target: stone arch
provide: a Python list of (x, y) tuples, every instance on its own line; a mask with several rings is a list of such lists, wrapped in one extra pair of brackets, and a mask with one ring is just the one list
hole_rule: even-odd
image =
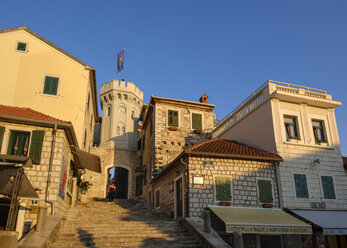
[[(131, 195), (131, 193), (132, 187), (134, 182), (133, 181), (132, 174), (133, 176), (133, 169), (129, 166), (122, 164), (110, 164), (104, 167), (106, 172), (106, 185), (108, 188), (109, 171), (114, 167), (122, 168), (127, 170), (128, 172), (128, 182), (127, 195), (127, 199), (130, 199)], [(105, 197), (107, 197), (107, 191), (106, 189), (106, 193)]]

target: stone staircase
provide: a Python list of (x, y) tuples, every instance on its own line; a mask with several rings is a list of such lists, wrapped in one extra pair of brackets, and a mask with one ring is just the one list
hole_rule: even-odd
[(113, 202), (101, 201), (90, 201), (86, 204), (79, 204), (79, 207), (74, 207), (69, 210), (57, 236), (56, 241), (50, 246), (55, 248), (70, 247), (96, 247), (100, 248), (107, 247), (115, 247), (119, 248), (124, 247), (136, 247), (147, 248), (151, 247), (196, 248), (202, 247), (192, 235), (185, 229), (181, 223), (174, 221), (163, 214), (147, 208), (144, 203), (134, 200), (119, 200)]

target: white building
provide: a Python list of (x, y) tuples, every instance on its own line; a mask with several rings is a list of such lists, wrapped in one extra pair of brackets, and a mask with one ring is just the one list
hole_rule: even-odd
[[(330, 247), (337, 247), (336, 243), (345, 244), (347, 240), (342, 236), (347, 234), (347, 176), (344, 168), (340, 149), (340, 145), (334, 110), (342, 103), (335, 100), (326, 91), (290, 84), (272, 81), (268, 81), (242, 103), (217, 126), (212, 133), (213, 137), (218, 137), (231, 140), (236, 140), (266, 151), (279, 154), (285, 160), (278, 165), (278, 180), (280, 191), (281, 207), (293, 210), (292, 212), (312, 223), (315, 235), (322, 237), (318, 242), (328, 242)], [(324, 241), (322, 235), (343, 235), (341, 236), (330, 236)], [(317, 219), (318, 215), (322, 219), (321, 223)]]

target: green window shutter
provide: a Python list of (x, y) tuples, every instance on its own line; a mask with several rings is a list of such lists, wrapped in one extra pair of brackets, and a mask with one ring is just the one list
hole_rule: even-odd
[(263, 203), (273, 203), (272, 188), (272, 184), (270, 180), (258, 180), (259, 194), (259, 201)]
[(40, 164), (42, 148), (43, 144), (44, 136), (44, 131), (33, 131), (32, 134), (32, 138), (30, 147), (30, 151), (29, 155), (32, 160), (33, 164)]
[(230, 178), (226, 177), (217, 177), (215, 178), (216, 192), (216, 200), (219, 201), (231, 201), (231, 189), (230, 182), (231, 184)]
[(196, 130), (202, 130), (202, 115), (200, 114), (193, 113), (192, 116), (192, 128)]
[(1, 152), (1, 151), (3, 139), (5, 128), (5, 127), (0, 126), (0, 154)]
[(336, 197), (334, 189), (333, 178), (330, 176), (323, 176), (321, 177), (323, 190), (324, 198), (327, 199), (336, 199)]
[(302, 198), (308, 198), (308, 191), (307, 184), (306, 175), (298, 174), (294, 174), (294, 178), (296, 191), (296, 196)]
[(17, 50), (22, 51), (26, 51), (26, 48), (27, 44), (26, 43), (18, 42), (17, 46)]
[(7, 154), (10, 155), (11, 155), (11, 152), (14, 140), (14, 133), (15, 132), (11, 131), (10, 136), (8, 148)]
[(43, 92), (44, 94), (57, 95), (58, 81), (59, 79), (55, 77), (51, 77), (47, 76), (45, 78), (44, 88)]
[(169, 126), (178, 127), (178, 111), (170, 110), (168, 112), (168, 124)]

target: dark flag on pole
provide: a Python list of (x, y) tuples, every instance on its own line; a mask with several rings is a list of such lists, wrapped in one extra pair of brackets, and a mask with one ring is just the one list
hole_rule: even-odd
[(117, 73), (118, 73), (123, 70), (124, 66), (124, 58), (125, 48), (123, 48), (122, 51), (117, 54)]

